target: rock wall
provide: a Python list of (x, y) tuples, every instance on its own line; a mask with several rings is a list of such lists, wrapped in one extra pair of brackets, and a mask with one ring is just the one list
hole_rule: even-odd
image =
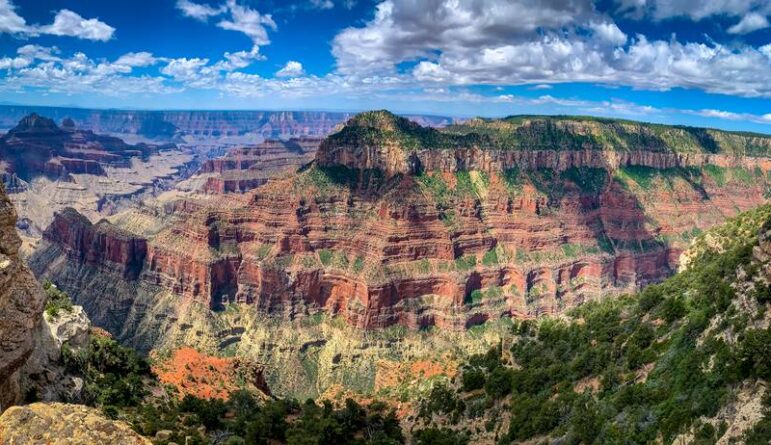
[(147, 252), (146, 240), (119, 229), (105, 221), (93, 224), (84, 216), (71, 208), (66, 208), (57, 214), (52, 223), (43, 234), (44, 238), (61, 246), (67, 253), (69, 260), (91, 266), (110, 269), (116, 271), (123, 279), (132, 280), (138, 277), (143, 265)]
[(351, 168), (383, 170), (389, 177), (398, 174), (410, 174), (422, 171), (437, 171), (450, 173), (473, 170), (491, 173), (514, 169), (533, 171), (541, 169), (552, 169), (559, 172), (574, 168), (599, 168), (612, 170), (627, 166), (640, 166), (661, 169), (680, 167), (701, 167), (708, 165), (723, 167), (761, 168), (765, 172), (771, 170), (771, 159), (736, 156), (721, 154), (658, 152), (642, 150), (630, 151), (588, 150), (508, 150), (471, 148), (451, 149), (422, 149), (407, 151), (395, 144), (380, 144), (372, 146), (331, 145), (326, 141), (319, 150), (317, 161), (320, 166), (344, 166)]
[(20, 240), (15, 230), (16, 214), (13, 206), (0, 185), (0, 411), (18, 400), (22, 395), (15, 374), (31, 354), (35, 343), (34, 335), (41, 326), (44, 295), (37, 281), (24, 264), (19, 255)]

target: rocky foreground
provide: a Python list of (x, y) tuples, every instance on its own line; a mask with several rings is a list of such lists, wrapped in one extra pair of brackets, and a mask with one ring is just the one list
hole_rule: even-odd
[(0, 444), (7, 445), (27, 444), (32, 445), (84, 445), (107, 444), (134, 445), (150, 445), (152, 442), (133, 431), (127, 424), (107, 419), (99, 410), (81, 405), (54, 403), (35, 403), (28, 405), (9, 408), (0, 418)]

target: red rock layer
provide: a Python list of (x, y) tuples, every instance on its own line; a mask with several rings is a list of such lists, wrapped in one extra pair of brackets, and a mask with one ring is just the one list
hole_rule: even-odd
[[(682, 243), (670, 245), (665, 239), (696, 227), (704, 227), (763, 201), (764, 187), (730, 184), (721, 187), (705, 182), (703, 191), (681, 185), (640, 196), (613, 180), (597, 195), (584, 193), (567, 180), (561, 197), (549, 199), (527, 184), (517, 196), (506, 192), (499, 177), (492, 175), (486, 197), (461, 197), (453, 203), (454, 219), (449, 225), (433, 200), (410, 175), (388, 183), (375, 191), (342, 186), (327, 190), (294, 178), (273, 182), (253, 194), (244, 206), (210, 206), (189, 198), (166, 209), (180, 217), (147, 242), (107, 230), (105, 222), (90, 227), (67, 211), (57, 216), (45, 239), (66, 247), (72, 259), (88, 265), (118, 270), (123, 276), (164, 288), (180, 297), (217, 307), (224, 302), (252, 303), (264, 311), (291, 317), (307, 311), (323, 310), (345, 316), (352, 324), (365, 328), (399, 324), (412, 327), (441, 326), (461, 328), (495, 317), (551, 315), (608, 292), (628, 290), (669, 276), (676, 264)], [(495, 250), (532, 256), (483, 263), (486, 254)], [(548, 257), (568, 245), (594, 248), (574, 256)], [(607, 238), (613, 251), (604, 254), (597, 247), (601, 238)], [(643, 208), (657, 210), (653, 229)], [(468, 257), (476, 258), (476, 265), (461, 268), (458, 263)], [(322, 259), (324, 255), (346, 256), (343, 263)], [(687, 203), (688, 217), (682, 216), (679, 202)], [(729, 203), (725, 197), (741, 192), (742, 197)], [(361, 260), (359, 271), (351, 264)], [(481, 302), (473, 300), (482, 292)]]
[(89, 266), (101, 268), (119, 273), (122, 278), (128, 280), (136, 280), (143, 266), (147, 252), (147, 245), (146, 240), (123, 231), (111, 225), (105, 221), (93, 224), (86, 218), (73, 209), (67, 208), (57, 214), (52, 223), (43, 234), (44, 239), (63, 248), (70, 260)]

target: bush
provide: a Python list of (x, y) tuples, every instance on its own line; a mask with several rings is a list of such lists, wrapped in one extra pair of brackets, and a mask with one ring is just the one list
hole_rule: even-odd
[(471, 368), (463, 372), (462, 377), (462, 387), (463, 391), (468, 392), (483, 388), (485, 384), (486, 380), (485, 374), (482, 370), (475, 368)]
[(469, 443), (469, 439), (466, 434), (444, 428), (425, 428), (427, 429), (417, 430), (414, 434), (415, 445), (465, 445)]
[(43, 284), (43, 288), (46, 294), (47, 300), (46, 298), (45, 313), (51, 318), (56, 318), (60, 311), (72, 312), (73, 308), (73, 305), (68, 295), (59, 289), (52, 283), (46, 280)]

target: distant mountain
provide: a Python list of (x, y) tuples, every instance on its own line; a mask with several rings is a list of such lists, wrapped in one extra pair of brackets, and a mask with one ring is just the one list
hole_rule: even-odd
[[(211, 111), (204, 110), (176, 111), (108, 110), (94, 109), (0, 105), (0, 128), (11, 128), (23, 117), (33, 112), (53, 118), (57, 122), (70, 118), (78, 128), (109, 134), (132, 134), (151, 139), (168, 140), (177, 137), (188, 136), (214, 138), (242, 136), (248, 134), (267, 139), (309, 136), (326, 136), (352, 115), (351, 113), (315, 111)], [(423, 124), (443, 126), (452, 123), (452, 119), (444, 117), (422, 116), (410, 116)], [(253, 139), (251, 143), (260, 142)]]

